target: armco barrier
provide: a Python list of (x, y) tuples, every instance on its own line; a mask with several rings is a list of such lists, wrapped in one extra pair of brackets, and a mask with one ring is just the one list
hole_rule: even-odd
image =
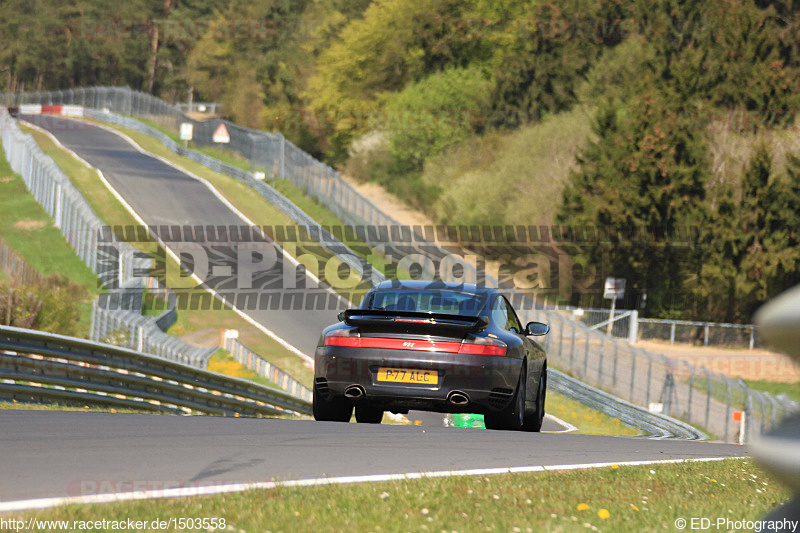
[(279, 416), (311, 413), (310, 403), (283, 392), (248, 381), (221, 375), (125, 348), (65, 336), (18, 328), (0, 326), (0, 399), (23, 401), (56, 401), (82, 404), (88, 402), (114, 407), (131, 408), (178, 413), (198, 413), (233, 416)]
[(228, 351), (233, 358), (238, 362), (274, 383), (290, 394), (306, 401), (312, 401), (312, 391), (303, 385), (293, 377), (278, 367), (270, 363), (254, 352), (242, 344), (234, 337), (226, 334), (222, 337), (221, 347)]
[(698, 440), (708, 439), (707, 435), (690, 425), (669, 417), (652, 413), (645, 409), (581, 382), (563, 373), (553, 369), (548, 369), (548, 384), (550, 389), (591, 407), (612, 417), (617, 418), (627, 425), (641, 429), (646, 436)]

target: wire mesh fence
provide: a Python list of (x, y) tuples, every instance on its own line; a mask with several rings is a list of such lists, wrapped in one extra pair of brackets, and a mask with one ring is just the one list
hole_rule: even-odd
[[(772, 427), (790, 412), (797, 410), (800, 406), (785, 395), (775, 396), (750, 389), (743, 380), (731, 378), (685, 361), (674, 361), (662, 355), (650, 353), (623, 340), (608, 336), (571, 319), (571, 313), (563, 310), (537, 309), (521, 313), (525, 320), (536, 320), (548, 323), (552, 331), (543, 339), (552, 365), (566, 370), (576, 378), (626, 399), (631, 402), (705, 428), (715, 438), (729, 442), (748, 442), (755, 436)], [(733, 419), (736, 412), (744, 413), (744, 424)]]
[(654, 319), (639, 319), (638, 335), (640, 340), (668, 340), (671, 344), (678, 343), (683, 343), (707, 346), (758, 348), (764, 347), (756, 326), (749, 325)]

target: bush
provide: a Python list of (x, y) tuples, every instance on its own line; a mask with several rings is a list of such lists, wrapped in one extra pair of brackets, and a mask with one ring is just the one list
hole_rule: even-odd
[(409, 86), (391, 99), (387, 105), (387, 126), (391, 132), (389, 151), (393, 160), (393, 172), (399, 175), (409, 172), (420, 171), (426, 159), (441, 152), (445, 148), (467, 138), (475, 131), (481, 129), (484, 117), (488, 109), (491, 84), (483, 75), (478, 67), (450, 69), (430, 76)]
[(71, 336), (76, 333), (79, 317), (78, 302), (86, 297), (86, 288), (70, 282), (62, 276), (56, 275), (47, 278), (43, 283), (29, 286), (13, 287), (9, 283), (0, 284), (0, 324), (29, 328)]

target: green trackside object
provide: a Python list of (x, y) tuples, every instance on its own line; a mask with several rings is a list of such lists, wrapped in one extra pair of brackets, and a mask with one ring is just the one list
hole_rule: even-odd
[(484, 415), (476, 414), (462, 414), (457, 414), (449, 415), (450, 423), (450, 427), (469, 428), (478, 428), (483, 429), (485, 428), (484, 421)]

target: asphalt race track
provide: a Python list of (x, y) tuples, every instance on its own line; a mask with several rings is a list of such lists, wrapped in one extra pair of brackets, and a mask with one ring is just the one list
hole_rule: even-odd
[[(418, 415), (424, 426), (365, 425), (301, 421), (62, 412), (0, 411), (0, 502), (137, 490), (156, 490), (168, 487), (258, 482), (325, 477), (494, 468), (740, 456), (747, 454), (747, 447), (703, 442), (577, 435), (566, 433), (519, 433), (438, 427), (441, 415)], [(24, 118), (51, 131), (65, 146), (102, 171), (112, 185), (148, 224), (243, 225), (242, 221), (202, 184), (160, 161), (140, 153), (120, 137), (88, 124), (50, 116)], [(308, 355), (312, 355), (321, 328), (336, 321), (334, 311), (302, 311), (258, 310), (247, 314)], [(266, 283), (281, 283), (281, 269), (253, 274)], [(558, 432), (559, 426), (551, 422), (543, 429)]]
[(546, 433), (529, 433), (429, 427), (349, 424), (308, 421), (41, 411), (0, 411), (0, 454), (0, 502), (48, 497), (70, 497), (135, 490), (158, 490), (168, 487), (208, 485), (343, 476), (492, 468), (734, 456), (742, 456), (747, 451), (741, 446), (701, 442)]

